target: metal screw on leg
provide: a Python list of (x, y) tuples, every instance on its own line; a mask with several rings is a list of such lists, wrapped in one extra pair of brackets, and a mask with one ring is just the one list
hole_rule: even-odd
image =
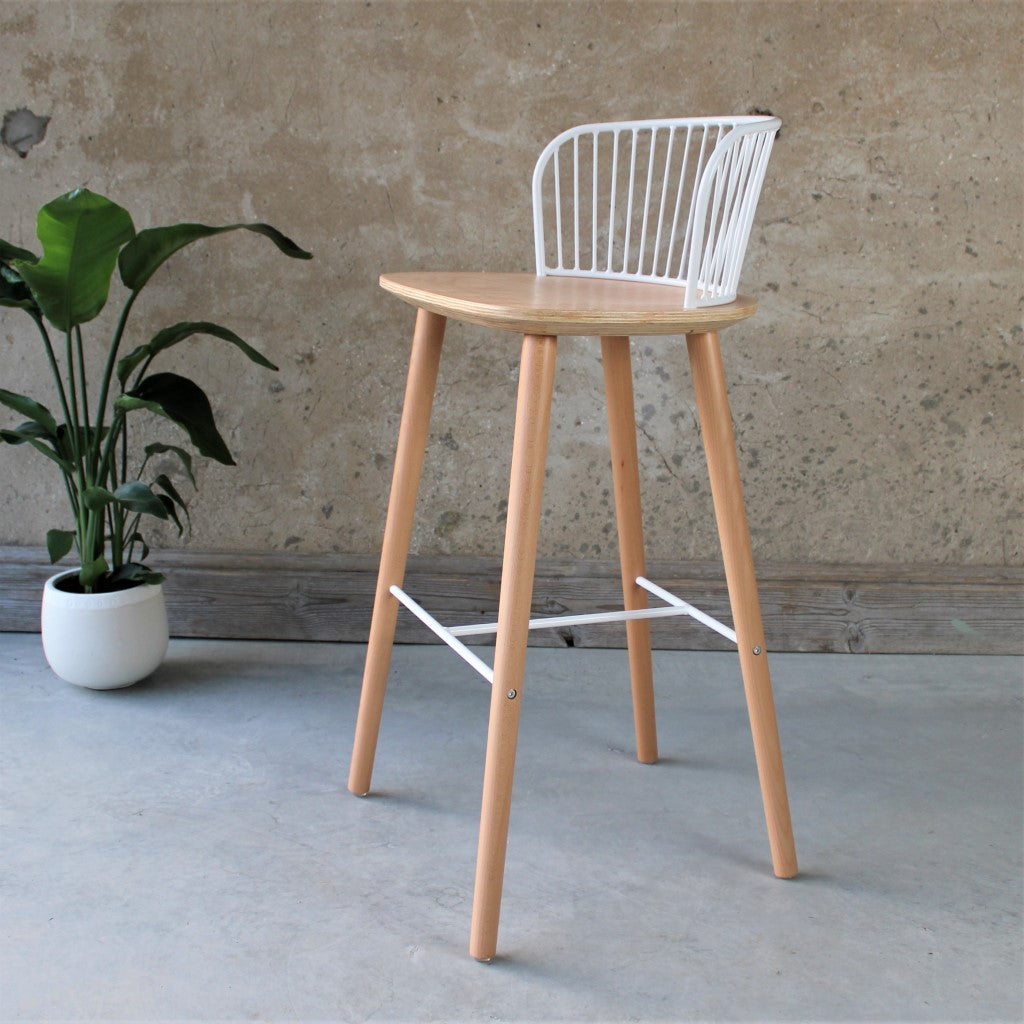
[(517, 689), (509, 689), (506, 695), (508, 699), (512, 700), (516, 698), (517, 694)]
[(762, 648), (759, 646), (755, 646), (752, 652), (756, 657), (762, 653)]

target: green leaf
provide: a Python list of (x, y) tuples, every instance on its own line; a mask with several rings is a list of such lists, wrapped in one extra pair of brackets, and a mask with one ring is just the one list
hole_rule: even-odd
[(148, 568), (144, 565), (137, 563), (125, 563), (114, 570), (110, 575), (109, 579), (112, 584), (126, 581), (153, 584), (158, 584), (165, 581), (165, 576)]
[[(73, 460), (69, 457), (63, 455), (57, 451), (49, 444), (32, 436), (22, 436), (22, 439), (33, 448), (52, 461), (70, 478), (74, 475), (75, 469)], [(13, 440), (8, 436), (17, 432), (11, 431), (0, 431), (0, 435), (6, 443), (16, 444), (21, 442)]]
[(27, 417), (31, 420), (39, 424), (51, 435), (56, 435), (58, 430), (56, 422), (53, 416), (47, 408), (27, 397), (4, 389), (0, 389), (0, 403)]
[(66, 427), (62, 423), (58, 428), (56, 436), (37, 422), (28, 421), (12, 429), (0, 429), (0, 440), (8, 444), (17, 445), (26, 443), (57, 464), (69, 477), (75, 473), (73, 457), (68, 445)]
[(19, 274), (6, 264), (0, 261), (0, 306), (25, 309), (36, 316), (41, 315), (38, 306), (29, 289)]
[(172, 482), (165, 474), (159, 474), (154, 481), (154, 485), (159, 487), (168, 495), (175, 505), (181, 508), (186, 513), (186, 518), (190, 519), (187, 506)]
[(32, 312), (39, 313), (38, 306), (26, 288), (23, 293), (14, 289), (8, 289), (0, 279), (0, 306), (11, 308), (20, 308)]
[(186, 430), (193, 444), (200, 453), (226, 465), (235, 465), (227, 446), (217, 429), (209, 401), (202, 389), (192, 381), (173, 373), (160, 373), (145, 378), (139, 386), (116, 400), (115, 408), (126, 411), (143, 408), (168, 418)]
[(78, 189), (52, 201), (38, 211), (37, 232), (44, 251), (43, 258), (36, 263), (25, 259), (14, 260), (11, 265), (25, 281), (46, 318), (60, 330), (67, 331), (94, 318), (105, 305), (115, 264), (121, 247), (136, 235), (129, 213), (108, 199), (84, 189)]
[(125, 540), (124, 544), (127, 549), (136, 543), (142, 546), (141, 559), (144, 561), (149, 557), (150, 549), (143, 535), (138, 530), (134, 530)]
[(107, 489), (99, 486), (88, 486), (81, 493), (82, 504), (90, 511), (100, 511), (115, 500), (115, 495)]
[(14, 260), (27, 261), (25, 262), (34, 263), (38, 262), (38, 257), (30, 251), (14, 245), (4, 239), (0, 239), (0, 263), (8, 263)]
[(141, 481), (129, 481), (118, 486), (113, 493), (112, 498), (130, 511), (142, 514), (149, 514), (161, 519), (168, 519), (167, 509), (159, 496), (153, 493), (149, 486)]
[(74, 531), (51, 529), (46, 533), (46, 544), (51, 563), (53, 565), (70, 552), (74, 544), (76, 535)]
[[(62, 458), (70, 464), (75, 463), (75, 457), (71, 439), (71, 435), (66, 424), (62, 423), (58, 427), (55, 447)], [(93, 443), (96, 436), (96, 430), (85, 431), (85, 427), (79, 426), (79, 437), (86, 437), (87, 446)], [(102, 432), (105, 437), (108, 432), (106, 429)]]
[(164, 507), (167, 518), (171, 519), (176, 525), (179, 538), (184, 532), (184, 527), (177, 513), (175, 505), (172, 499), (164, 493), (157, 496)]
[(73, 461), (67, 458), (62, 457), (48, 446), (42, 442), (35, 439), (29, 439), (28, 443), (36, 450), (51, 460), (69, 477), (73, 476), (75, 470)]
[(191, 531), (191, 523), (190, 514), (187, 506), (172, 482), (165, 474), (159, 474), (154, 481), (154, 486), (160, 487), (165, 493), (158, 496), (163, 503), (171, 519), (176, 523), (179, 537), (183, 534), (185, 529), (177, 513), (177, 507), (184, 512), (190, 533)]
[(122, 251), (118, 259), (121, 281), (134, 292), (140, 290), (154, 273), (169, 257), (182, 248), (198, 240), (215, 235), (240, 229), (248, 230), (262, 235), (270, 239), (282, 253), (292, 258), (311, 259), (311, 254), (303, 250), (275, 228), (266, 224), (237, 224), (213, 227), (199, 224), (187, 223), (141, 230)]
[(177, 455), (182, 464), (191, 483), (194, 488), (198, 487), (193, 471), (191, 454), (180, 447), (159, 443), (151, 443), (145, 447), (145, 454), (149, 456), (171, 452)]
[(153, 515), (161, 519), (168, 519), (166, 507), (159, 496), (153, 493), (149, 486), (140, 481), (130, 481), (120, 485), (112, 492), (105, 488), (97, 486), (89, 486), (82, 491), (82, 502), (89, 511), (99, 511), (111, 503), (116, 503), (132, 512)]
[(123, 387), (128, 377), (135, 368), (158, 353), (194, 335), (204, 334), (216, 337), (234, 344), (253, 362), (275, 371), (279, 368), (275, 365), (231, 330), (210, 322), (182, 322), (159, 331), (148, 343), (139, 346), (118, 362), (115, 374)]
[(56, 437), (40, 424), (34, 421), (29, 421), (12, 428), (0, 429), (0, 438), (12, 445), (21, 444), (34, 439), (48, 439), (52, 442), (56, 441)]

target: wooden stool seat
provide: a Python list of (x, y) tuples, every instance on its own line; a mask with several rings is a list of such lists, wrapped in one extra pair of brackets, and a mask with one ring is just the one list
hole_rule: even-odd
[(679, 335), (721, 330), (754, 314), (757, 301), (744, 295), (720, 305), (683, 309), (679, 288), (670, 285), (591, 278), (539, 276), (529, 273), (447, 272), (386, 273), (379, 278), (381, 287), (415, 306), (451, 318), (521, 334), (605, 336), (638, 335)]

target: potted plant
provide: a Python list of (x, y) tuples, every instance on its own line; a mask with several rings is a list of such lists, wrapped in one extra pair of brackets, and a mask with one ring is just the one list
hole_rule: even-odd
[[(169, 421), (183, 429), (196, 452), (228, 466), (235, 463), (216, 425), (209, 399), (197, 383), (174, 372), (150, 372), (160, 352), (203, 334), (229, 343), (257, 364), (275, 371), (277, 367), (228, 328), (206, 321), (183, 321), (158, 331), (152, 338), (125, 351), (129, 316), (145, 284), (170, 256), (199, 239), (244, 228), (267, 238), (285, 255), (306, 260), (311, 256), (273, 227), (261, 223), (212, 226), (188, 223), (136, 231), (129, 213), (107, 198), (80, 188), (48, 202), (38, 212), (37, 229), (42, 257), (0, 239), (0, 305), (22, 310), (35, 323), (49, 368), (57, 412), (30, 397), (0, 388), (0, 402), (26, 420), (0, 432), (3, 442), (31, 447), (58, 468), (68, 500), (72, 528), (50, 528), (45, 541), (52, 564), (75, 550), (80, 568), (54, 576), (45, 585), (42, 609), (43, 646), (52, 668), (66, 680), (97, 689), (130, 685), (156, 669), (167, 650), (167, 624), (161, 575), (148, 567), (149, 548), (142, 527), (146, 516), (174, 523), (180, 536), (189, 520), (186, 502), (168, 474), (149, 468), (158, 456), (172, 457), (195, 487), (191, 453), (182, 445), (136, 438), (133, 428), (141, 411), (157, 415), (146, 423)], [(88, 351), (81, 327), (96, 318), (107, 303), (115, 266), (127, 293), (108, 344), (102, 353)]]

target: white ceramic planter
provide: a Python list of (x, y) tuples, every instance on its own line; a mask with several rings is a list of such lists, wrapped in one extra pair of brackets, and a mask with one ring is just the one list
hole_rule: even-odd
[(56, 588), (57, 580), (72, 574), (65, 572), (50, 578), (45, 585), (42, 603), (41, 622), (44, 653), (53, 671), (66, 682), (93, 689), (111, 689), (129, 686), (151, 674), (162, 662), (168, 647), (168, 623), (162, 584), (146, 584), (114, 593), (94, 594), (69, 593)]

